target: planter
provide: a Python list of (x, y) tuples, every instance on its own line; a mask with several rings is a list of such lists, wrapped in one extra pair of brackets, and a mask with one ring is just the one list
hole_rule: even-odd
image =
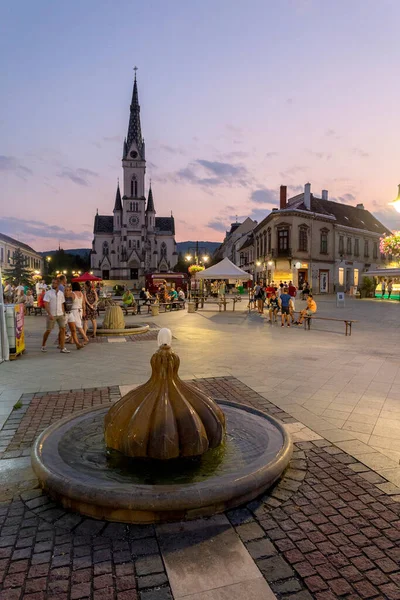
[(157, 305), (152, 305), (151, 308), (151, 312), (153, 317), (159, 315), (159, 306)]
[(193, 302), (188, 302), (188, 313), (195, 313), (195, 303)]

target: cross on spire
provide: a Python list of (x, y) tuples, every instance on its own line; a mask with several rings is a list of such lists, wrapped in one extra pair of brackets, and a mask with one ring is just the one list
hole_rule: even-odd
[(136, 81), (136, 73), (138, 69), (138, 68), (136, 65), (133, 70), (134, 70), (135, 74), (134, 75)]

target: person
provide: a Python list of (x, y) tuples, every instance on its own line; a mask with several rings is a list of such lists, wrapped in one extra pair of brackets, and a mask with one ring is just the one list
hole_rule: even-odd
[(22, 286), (22, 290), (20, 287), (15, 296), (15, 304), (23, 304), (25, 309), (27, 297), (26, 296), (23, 288)]
[(84, 340), (84, 344), (88, 344), (89, 340), (85, 333), (83, 326), (82, 320), (84, 316), (84, 296), (81, 290), (80, 284), (77, 282), (72, 282), (72, 289), (74, 296), (72, 307), (72, 311), (75, 321), (75, 325), (77, 330), (80, 334)]
[(174, 288), (172, 288), (170, 292), (170, 299), (173, 303), (174, 302), (178, 299), (178, 293), (176, 289)]
[(122, 297), (122, 302), (124, 307), (126, 308), (130, 307), (134, 307), (136, 304), (132, 291), (128, 289), (126, 289)]
[(37, 304), (39, 308), (43, 309), (44, 307), (44, 297), (46, 293), (47, 289), (43, 288), (42, 289), (40, 295), (37, 300)]
[(269, 311), (269, 322), (272, 323), (272, 321), (276, 322), (277, 320), (277, 316), (279, 308), (279, 302), (275, 292), (275, 290), (271, 295), (269, 299), (268, 305)]
[(97, 303), (98, 299), (96, 291), (94, 290), (90, 281), (85, 281), (84, 301), (85, 305), (84, 312), (84, 332), (87, 336), (88, 325), (88, 321), (91, 321), (93, 329), (92, 337), (96, 337), (97, 325), (96, 317), (97, 315)]
[(300, 316), (298, 321), (296, 321), (295, 325), (301, 325), (305, 317), (310, 317), (317, 312), (317, 305), (313, 298), (311, 294), (309, 294), (307, 300), (307, 305), (306, 309), (305, 309), (300, 312)]
[(388, 282), (387, 288), (388, 292), (388, 299), (390, 299), (392, 293), (393, 287), (393, 282), (391, 278)]
[(281, 326), (284, 327), (286, 320), (286, 326), (290, 328), (290, 323), (289, 323), (291, 303), (291, 297), (288, 292), (288, 288), (284, 287), (281, 294), (279, 299), (279, 303), (281, 310)]
[(76, 331), (76, 325), (74, 313), (73, 309), (73, 305), (75, 297), (71, 284), (66, 284), (64, 288), (65, 304), (66, 323), (68, 323), (69, 329), (71, 333), (72, 342), (75, 343), (76, 347), (78, 350), (83, 348), (83, 344), (79, 342)]
[(302, 289), (302, 299), (305, 300), (306, 300), (310, 292), (309, 286), (307, 281), (304, 281)]
[(60, 352), (64, 354), (69, 353), (71, 351), (65, 348), (65, 298), (64, 293), (59, 290), (59, 280), (55, 277), (52, 282), (52, 287), (44, 295), (44, 306), (47, 314), (46, 329), (43, 338), (41, 350), (43, 352), (47, 352), (46, 343), (49, 336), (56, 322), (59, 328), (60, 338), (59, 340)]
[(186, 301), (185, 300), (185, 293), (182, 288), (179, 287), (178, 290), (178, 300), (182, 302)]
[(383, 279), (382, 282), (381, 286), (382, 294), (381, 299), (384, 299), (384, 297), (386, 289), (386, 279)]
[(254, 290), (254, 299), (256, 300), (258, 313), (263, 314), (264, 305), (265, 297), (265, 293), (262, 287), (260, 282), (257, 282), (257, 283)]
[(26, 313), (30, 315), (34, 307), (34, 297), (32, 291), (33, 290), (28, 290), (26, 297), (26, 304), (25, 302)]
[(290, 281), (289, 284), (288, 288), (288, 292), (291, 297), (292, 302), (291, 303), (291, 308), (290, 313), (292, 321), (293, 324), (294, 322), (295, 302), (295, 298), (297, 294), (297, 290), (292, 281)]
[(62, 274), (58, 276), (59, 284), (59, 289), (64, 293), (65, 286), (67, 282), (67, 280), (66, 276)]
[(5, 286), (4, 289), (4, 295), (5, 303), (7, 304), (12, 303), (13, 299), (14, 292), (13, 291), (13, 287), (10, 281), (7, 281)]

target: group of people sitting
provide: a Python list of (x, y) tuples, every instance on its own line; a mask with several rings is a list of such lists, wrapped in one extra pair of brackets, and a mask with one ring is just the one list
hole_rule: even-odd
[(258, 282), (253, 291), (253, 299), (250, 301), (257, 305), (258, 313), (263, 314), (265, 305), (267, 306), (269, 317), (269, 323), (276, 322), (279, 311), (281, 315), (281, 327), (285, 326), (290, 327), (290, 324), (297, 325), (301, 325), (305, 317), (310, 317), (317, 312), (317, 304), (307, 288), (307, 304), (306, 308), (300, 311), (298, 320), (295, 320), (295, 300), (297, 293), (297, 289), (290, 280), (289, 285), (282, 281), (277, 287), (273, 281), (267, 287)]
[[(142, 288), (139, 294), (139, 301), (141, 301), (143, 305), (149, 305), (153, 303), (164, 303), (185, 302), (185, 294), (181, 287), (176, 288), (178, 289), (172, 288), (169, 291), (165, 279), (159, 286), (155, 296), (152, 295), (146, 288)], [(132, 290), (126, 289), (123, 294), (122, 299), (122, 308), (132, 308), (135, 315), (137, 311), (137, 303)]]

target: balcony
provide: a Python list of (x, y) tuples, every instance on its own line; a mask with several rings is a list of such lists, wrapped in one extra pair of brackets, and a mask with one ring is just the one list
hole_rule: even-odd
[(292, 257), (292, 250), (291, 248), (288, 248), (284, 249), (273, 249), (272, 252), (272, 258), (291, 257)]

